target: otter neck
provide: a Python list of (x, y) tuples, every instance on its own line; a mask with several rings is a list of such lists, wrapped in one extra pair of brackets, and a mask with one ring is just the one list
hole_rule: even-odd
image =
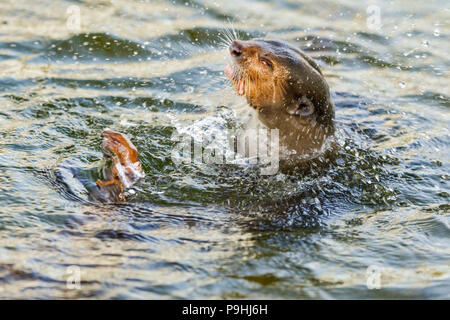
[(280, 145), (288, 150), (295, 150), (297, 155), (303, 155), (310, 154), (321, 149), (324, 142), (328, 137), (332, 135), (334, 131), (334, 127), (332, 124), (328, 126), (318, 122), (313, 118), (303, 118), (295, 115), (291, 115), (286, 112), (280, 112), (280, 110), (272, 111), (269, 109), (262, 108), (257, 111), (259, 120), (267, 127), (270, 129), (278, 129), (279, 131)]

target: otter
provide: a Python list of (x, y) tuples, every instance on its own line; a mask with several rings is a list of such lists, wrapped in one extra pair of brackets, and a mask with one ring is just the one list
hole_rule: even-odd
[(229, 47), (232, 62), (226, 66), (225, 73), (239, 95), (245, 96), (249, 105), (257, 110), (258, 118), (266, 128), (279, 130), (279, 143), (283, 150), (287, 150), (290, 155), (294, 154), (296, 158), (310, 158), (320, 153), (322, 146), (327, 138), (333, 135), (335, 130), (334, 117), (334, 105), (331, 99), (329, 87), (317, 63), (302, 51), (286, 42), (275, 40), (254, 39), (247, 41), (234, 40)]

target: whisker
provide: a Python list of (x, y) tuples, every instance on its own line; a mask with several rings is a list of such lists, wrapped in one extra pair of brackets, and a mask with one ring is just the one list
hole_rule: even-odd
[(233, 24), (231, 24), (233, 23), (229, 21), (229, 22), (231, 26), (232, 35), (234, 36), (234, 40), (238, 40), (238, 34), (237, 34)]
[(231, 29), (229, 27), (224, 29), (225, 35), (229, 42), (230, 44), (233, 40), (233, 38), (231, 33)]

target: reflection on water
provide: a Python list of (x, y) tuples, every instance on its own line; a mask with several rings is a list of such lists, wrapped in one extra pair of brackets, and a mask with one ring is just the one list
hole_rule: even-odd
[[(381, 25), (378, 31), (370, 25), (367, 10), (369, 3), (348, 1), (145, 1), (1, 1), (0, 5), (0, 240), (0, 297), (17, 298), (447, 298), (450, 272), (449, 209), (449, 112), (448, 9), (445, 2), (378, 1)], [(182, 129), (193, 134), (219, 135), (228, 128), (238, 128), (245, 120), (250, 108), (231, 91), (222, 71), (228, 57), (223, 47), (223, 28), (230, 28), (230, 20), (241, 38), (263, 37), (283, 39), (298, 45), (319, 62), (333, 91), (340, 148), (337, 156), (326, 155), (293, 172), (285, 171), (273, 176), (261, 176), (253, 167), (185, 164), (177, 167), (170, 158), (174, 131)], [(91, 202), (88, 196), (89, 186), (101, 176), (101, 130), (106, 127), (127, 133), (140, 151), (146, 177), (136, 188), (128, 203), (110, 206)], [(80, 30), (67, 25), (67, 9), (75, 4), (80, 10)], [(73, 265), (80, 268), (80, 289), (66, 285), (74, 274)], [(370, 289), (373, 275), (379, 278), (378, 289)]]

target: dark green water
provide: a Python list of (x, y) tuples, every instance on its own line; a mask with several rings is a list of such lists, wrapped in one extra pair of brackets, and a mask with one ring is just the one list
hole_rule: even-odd
[[(379, 1), (382, 27), (376, 31), (366, 24), (368, 2), (360, 1), (131, 1), (40, 1), (5, 0), (0, 2), (0, 298), (300, 298), (450, 298), (449, 139), (450, 111), (449, 70), (449, 9), (447, 1)], [(240, 126), (249, 107), (231, 89), (222, 72), (228, 57), (222, 45), (223, 28), (230, 28), (229, 20), (242, 38), (258, 36), (288, 40), (302, 48), (318, 61), (333, 91), (340, 148), (337, 157), (325, 157), (295, 172), (262, 177), (252, 166), (176, 165), (171, 161), (172, 135), (177, 129), (195, 135), (219, 135), (227, 128)], [(135, 188), (129, 202), (117, 206), (90, 202), (86, 188), (102, 175), (101, 131), (105, 126), (128, 134), (140, 151), (146, 176)], [(68, 29), (66, 10), (71, 4), (80, 7), (81, 29)], [(81, 268), (81, 288), (74, 289), (67, 285), (71, 265)], [(378, 290), (368, 288), (369, 270), (375, 268), (381, 282)]]

